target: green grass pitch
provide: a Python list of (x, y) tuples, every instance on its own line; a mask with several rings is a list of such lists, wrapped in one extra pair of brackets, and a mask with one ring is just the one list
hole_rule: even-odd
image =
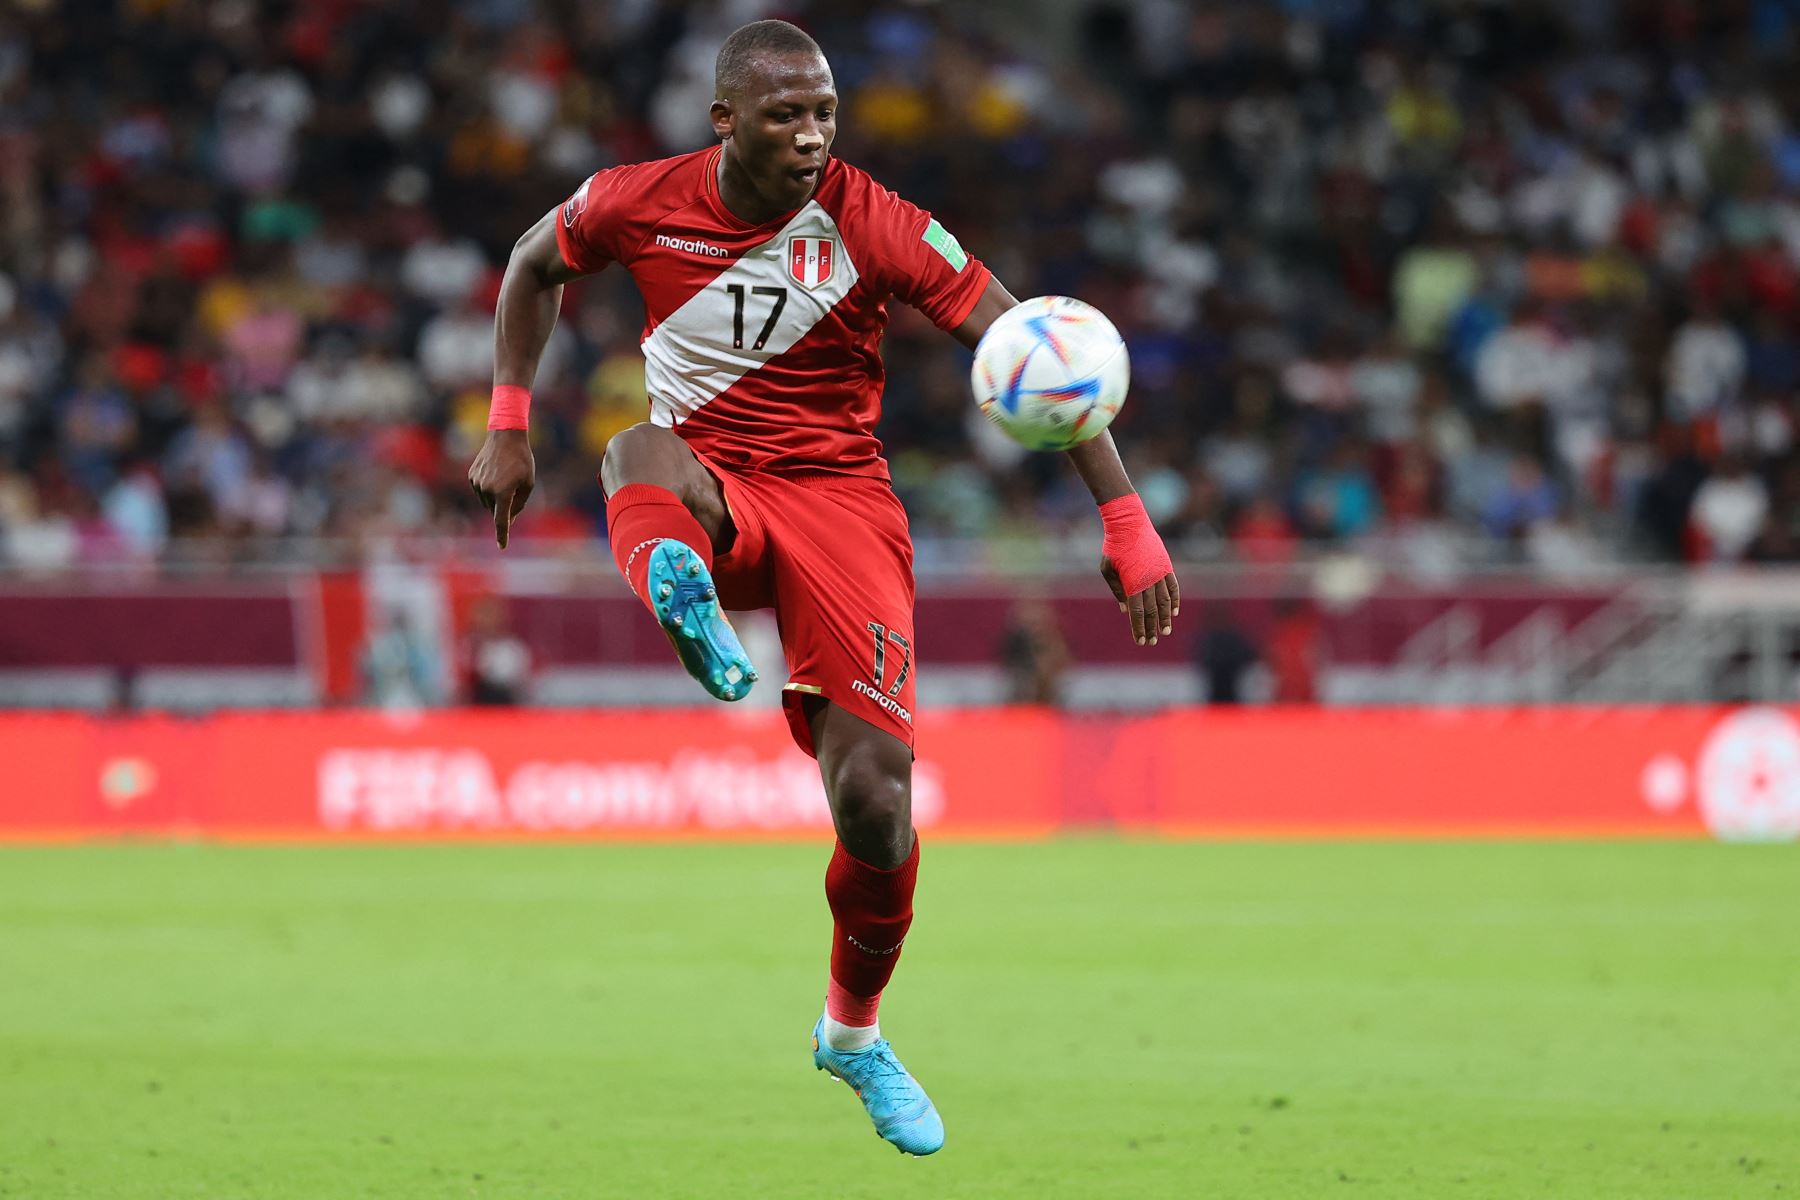
[(821, 1002), (828, 935), (822, 896), (824, 845), (222, 847), (201, 845), (112, 845), (0, 850), (0, 1196), (37, 1200), (706, 1197), (1471, 1197), (1800, 1197), (1800, 851), (1702, 844), (1201, 844), (1072, 839), (1032, 845), (926, 845), (917, 920), (883, 1023), (945, 1113), (950, 1142), (934, 1159), (904, 1159), (875, 1138), (850, 1092), (811, 1069), (807, 1036)]

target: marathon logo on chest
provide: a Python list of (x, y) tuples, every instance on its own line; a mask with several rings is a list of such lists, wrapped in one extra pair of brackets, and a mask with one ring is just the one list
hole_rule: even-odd
[(654, 240), (656, 245), (688, 253), (699, 254), (711, 257), (730, 257), (731, 252), (722, 247), (696, 239), (686, 239), (673, 237), (665, 234), (657, 234)]
[(818, 288), (832, 277), (835, 252), (834, 239), (817, 237), (793, 237), (789, 243), (789, 274), (797, 282), (809, 289)]

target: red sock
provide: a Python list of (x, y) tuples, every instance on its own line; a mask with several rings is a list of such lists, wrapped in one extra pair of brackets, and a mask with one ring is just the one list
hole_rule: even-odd
[(880, 995), (892, 975), (912, 919), (912, 900), (919, 862), (919, 847), (916, 839), (910, 856), (891, 871), (875, 868), (851, 856), (841, 843), (836, 844), (826, 875), (826, 894), (835, 921), (826, 1007), (828, 1017), (850, 1027), (875, 1024)]
[(710, 571), (713, 565), (711, 543), (703, 528), (674, 493), (660, 486), (632, 483), (620, 487), (607, 501), (608, 536), (616, 562), (629, 587), (650, 607), (646, 583), (650, 549), (661, 540), (677, 540), (694, 549)]

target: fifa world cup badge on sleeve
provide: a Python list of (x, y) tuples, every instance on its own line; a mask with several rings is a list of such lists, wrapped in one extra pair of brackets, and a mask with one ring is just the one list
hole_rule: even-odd
[(930, 246), (959, 273), (964, 269), (968, 261), (967, 255), (956, 238), (945, 229), (936, 219), (931, 219), (922, 237), (923, 241)]

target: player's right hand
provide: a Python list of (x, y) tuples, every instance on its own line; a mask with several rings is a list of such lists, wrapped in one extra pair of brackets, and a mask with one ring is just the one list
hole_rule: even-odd
[(501, 429), (490, 431), (469, 470), (468, 480), (481, 502), (494, 515), (495, 535), (498, 546), (503, 549), (507, 546), (511, 523), (526, 502), (535, 485), (535, 462), (526, 430)]

